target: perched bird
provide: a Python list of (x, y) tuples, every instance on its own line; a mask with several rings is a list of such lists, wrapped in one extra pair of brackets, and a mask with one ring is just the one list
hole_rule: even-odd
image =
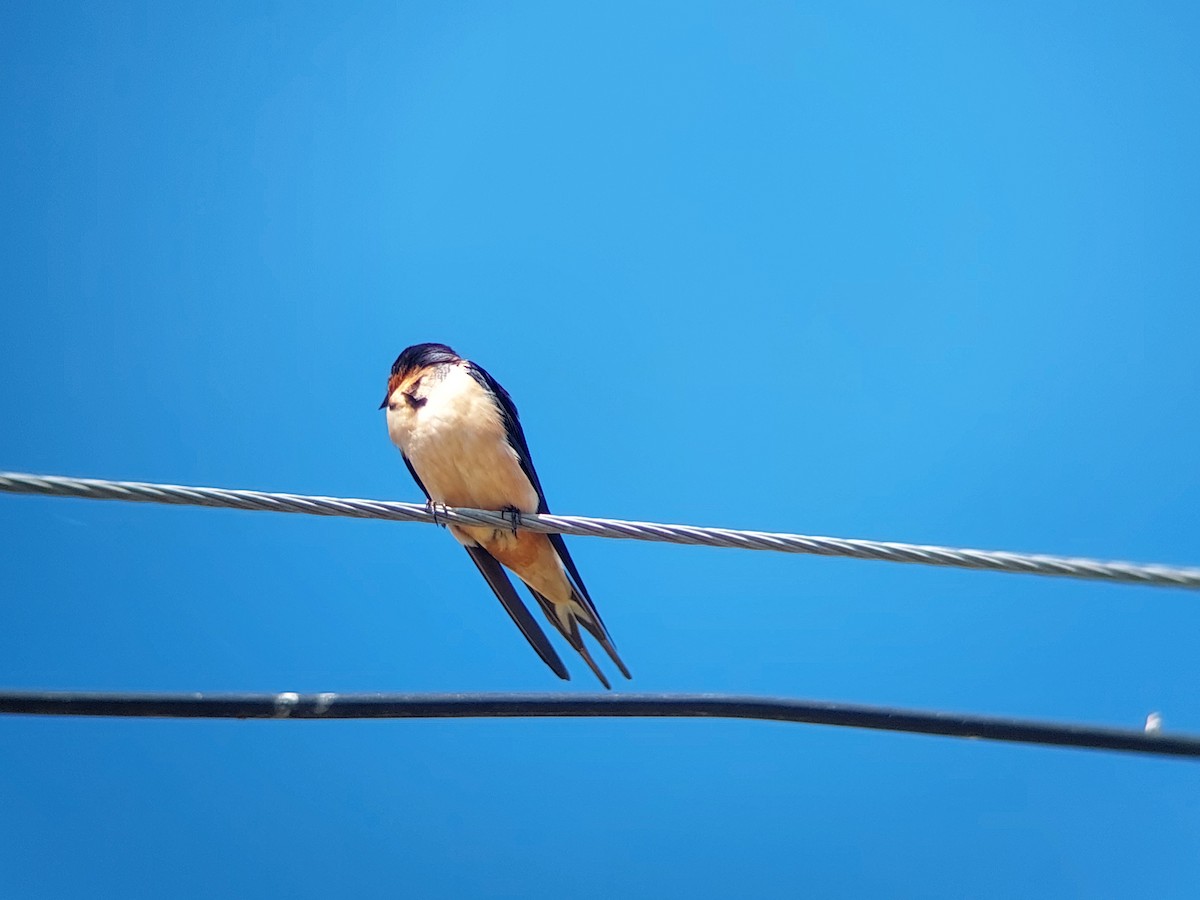
[(579, 625), (592, 634), (626, 678), (631, 676), (612, 642), (561, 536), (515, 529), (518, 514), (550, 512), (514, 405), (507, 391), (482, 367), (457, 355), (448, 345), (424, 342), (404, 349), (392, 366), (383, 403), (391, 440), (401, 451), (407, 467), (430, 504), (507, 511), (514, 515), (514, 528), (450, 525), (449, 530), (464, 547), (510, 616), (540, 657), (560, 678), (569, 679), (569, 673), (546, 636), (523, 603), (501, 565), (506, 566), (524, 582), (550, 622), (576, 650), (607, 689), (611, 686), (583, 643)]

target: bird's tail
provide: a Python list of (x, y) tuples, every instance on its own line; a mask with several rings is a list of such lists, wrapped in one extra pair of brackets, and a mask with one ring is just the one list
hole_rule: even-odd
[(611, 684), (593, 659), (583, 640), (579, 629), (580, 625), (593, 636), (604, 649), (617, 667), (627, 679), (631, 678), (630, 672), (617, 652), (602, 623), (589, 610), (590, 605), (583, 601), (573, 589), (571, 599), (568, 603), (556, 604), (540, 593), (531, 589), (532, 593), (548, 619), (586, 663), (606, 689), (611, 689)]

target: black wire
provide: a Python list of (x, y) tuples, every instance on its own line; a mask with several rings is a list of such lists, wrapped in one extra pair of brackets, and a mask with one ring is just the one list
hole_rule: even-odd
[(1036, 744), (1075, 747), (1200, 758), (1200, 737), (1035, 721), (801, 700), (713, 695), (627, 694), (403, 694), (399, 693), (349, 694), (149, 694), (41, 691), (0, 691), (0, 713), (35, 715), (197, 718), (276, 718), (315, 719), (491, 717), (661, 717), (761, 719)]

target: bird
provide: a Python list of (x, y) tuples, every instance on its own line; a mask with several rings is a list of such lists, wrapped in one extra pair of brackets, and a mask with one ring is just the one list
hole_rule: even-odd
[(444, 343), (418, 343), (403, 350), (392, 365), (383, 402), (390, 440), (397, 446), (408, 469), (436, 516), (437, 505), (502, 511), (513, 516), (513, 528), (451, 524), (448, 530), (464, 548), (498, 599), (535, 651), (556, 675), (569, 681), (569, 672), (540, 626), (530, 613), (505, 572), (505, 566), (523, 582), (551, 624), (580, 656), (607, 690), (612, 687), (583, 642), (580, 626), (594, 637), (626, 679), (632, 678), (604, 625), (561, 534), (545, 534), (517, 529), (520, 514), (550, 512), (515, 405), (507, 391), (479, 364), (463, 358)]

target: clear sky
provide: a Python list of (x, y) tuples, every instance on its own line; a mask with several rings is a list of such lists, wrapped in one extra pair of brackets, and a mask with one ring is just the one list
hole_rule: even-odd
[[(515, 396), (552, 508), (567, 513), (1200, 565), (1200, 165), (1200, 16), (1194, 3), (457, 3), (18, 3), (0, 10), (0, 298), (0, 469), (410, 500), (419, 499), (377, 409), (390, 363), (406, 344), (441, 340), (488, 368)], [(1128, 897), (1195, 898), (1200, 877), (1200, 768), (1187, 762), (792, 725), (709, 721), (176, 722), (6, 719), (0, 721), (0, 897)], [(565, 686), (531, 652), (450, 536), (428, 526), (0, 496), (0, 685), (101, 690), (595, 690), (576, 658)], [(755, 693), (1138, 726), (1157, 709), (1169, 730), (1200, 731), (1200, 597), (1183, 592), (861, 562), (575, 538), (569, 543), (640, 690)]]

